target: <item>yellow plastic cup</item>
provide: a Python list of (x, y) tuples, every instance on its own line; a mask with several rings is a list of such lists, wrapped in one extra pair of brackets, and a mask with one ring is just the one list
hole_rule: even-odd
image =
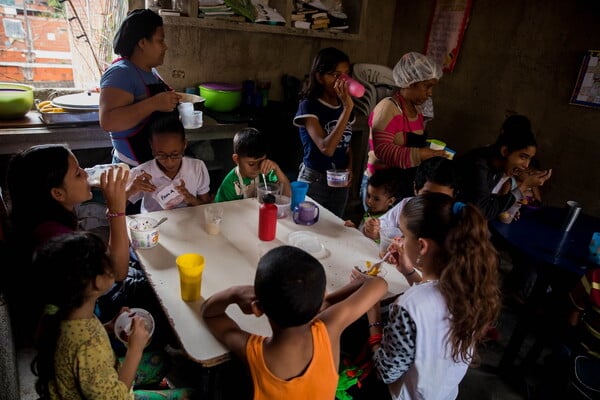
[(201, 295), (202, 274), (205, 266), (205, 259), (201, 254), (188, 253), (177, 257), (176, 262), (180, 277), (181, 296), (183, 301), (195, 301), (200, 299)]

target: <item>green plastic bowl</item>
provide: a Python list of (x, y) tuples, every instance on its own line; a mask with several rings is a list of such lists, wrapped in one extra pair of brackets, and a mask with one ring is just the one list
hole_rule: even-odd
[(4, 82), (0, 82), (0, 119), (8, 120), (13, 119), (20, 119), (33, 107), (34, 88), (28, 85), (22, 84)]
[(200, 96), (206, 99), (203, 105), (208, 109), (220, 112), (228, 112), (240, 107), (242, 96), (241, 86), (232, 84), (222, 83), (206, 83), (199, 85), (200, 92)]

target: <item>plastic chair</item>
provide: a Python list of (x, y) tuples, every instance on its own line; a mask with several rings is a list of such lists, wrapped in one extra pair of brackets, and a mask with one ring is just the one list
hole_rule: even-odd
[(354, 99), (358, 110), (368, 116), (378, 102), (385, 97), (391, 96), (397, 87), (394, 80), (392, 71), (389, 67), (375, 64), (359, 63), (353, 65), (353, 74), (354, 78), (364, 85), (366, 89), (365, 95), (359, 99)]
[(596, 359), (586, 356), (578, 355), (572, 362), (572, 367), (571, 376), (569, 380), (568, 395), (569, 399), (595, 400), (600, 399), (600, 359)]
[(379, 86), (383, 85), (395, 88), (396, 84), (393, 77), (392, 69), (386, 66), (374, 64), (358, 63), (353, 65), (353, 73), (354, 77), (364, 82), (367, 82), (375, 86)]

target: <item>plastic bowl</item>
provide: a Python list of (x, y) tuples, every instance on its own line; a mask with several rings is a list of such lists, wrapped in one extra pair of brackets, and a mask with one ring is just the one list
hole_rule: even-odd
[(275, 204), (277, 207), (277, 218), (286, 218), (289, 214), (290, 212), (291, 198), (287, 196), (283, 195), (275, 195), (276, 200)]
[(206, 99), (203, 105), (208, 109), (220, 112), (228, 112), (240, 107), (242, 96), (241, 86), (223, 83), (206, 83), (199, 86), (201, 96)]
[(349, 177), (349, 170), (345, 169), (343, 170), (335, 169), (327, 170), (327, 182), (328, 186), (333, 187), (346, 187), (348, 183)]
[(445, 146), (446, 148), (446, 143), (440, 140), (434, 139), (430, 139), (432, 140), (428, 140), (430, 149), (435, 150), (444, 150)]
[(32, 109), (34, 93), (34, 87), (23, 84), (0, 82), (0, 119), (5, 119), (5, 120), (22, 118), (26, 113)]
[(268, 194), (272, 194), (276, 196), (276, 200), (278, 195), (281, 193), (281, 187), (279, 183), (275, 182), (268, 182), (265, 188), (264, 182), (262, 183), (257, 186), (257, 196), (258, 202), (262, 204), (263, 202), (263, 197)]
[(153, 228), (158, 222), (156, 219), (147, 217), (137, 217), (129, 222), (129, 227), (132, 244), (134, 248), (139, 249), (152, 248), (158, 244), (159, 236), (159, 227)]
[[(127, 346), (130, 333), (131, 333), (131, 327), (134, 316), (138, 316), (143, 319), (150, 334), (150, 338), (152, 337), (155, 327), (155, 321), (151, 314), (147, 311), (141, 308), (131, 308), (128, 312), (124, 312), (119, 315), (115, 321), (114, 328), (115, 336), (123, 343)], [(150, 339), (146, 345), (146, 346), (150, 343)]]

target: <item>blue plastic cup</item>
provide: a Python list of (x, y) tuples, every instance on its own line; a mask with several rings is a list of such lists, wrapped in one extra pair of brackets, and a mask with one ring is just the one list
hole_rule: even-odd
[(300, 202), (304, 201), (309, 188), (309, 184), (305, 182), (295, 181), (291, 183), (291, 187), (292, 195), (290, 207), (292, 211)]

